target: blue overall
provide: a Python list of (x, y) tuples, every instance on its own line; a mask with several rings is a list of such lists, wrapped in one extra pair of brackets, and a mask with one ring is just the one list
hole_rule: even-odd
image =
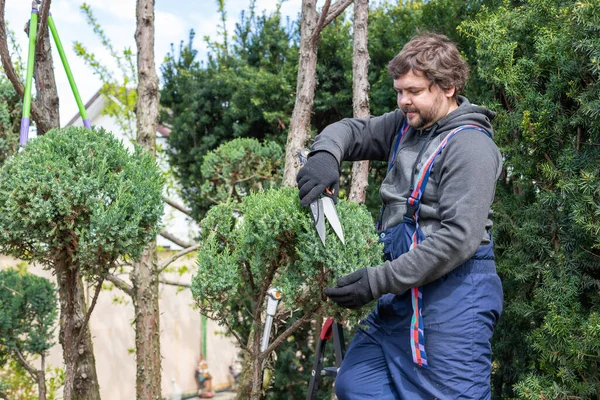
[[(416, 288), (399, 294), (388, 294), (381, 296), (374, 311), (360, 323), (355, 336), (349, 346), (335, 383), (335, 393), (340, 400), (389, 399), (439, 399), (443, 400), (468, 399), (479, 400), (491, 398), (491, 339), (495, 325), (501, 313), (503, 299), (501, 282), (496, 272), (492, 242), (479, 247), (473, 257), (444, 276), (418, 288), (418, 298)], [(407, 214), (399, 225), (380, 232), (380, 240), (384, 245), (384, 259), (392, 260), (407, 252), (418, 243), (427, 239), (418, 226), (418, 201), (413, 216)], [(416, 297), (419, 304), (417, 314), (412, 312)], [(416, 315), (420, 329), (413, 329)], [(411, 342), (414, 335), (417, 344)], [(415, 353), (420, 357), (416, 363)], [(424, 184), (419, 191), (424, 192)]]

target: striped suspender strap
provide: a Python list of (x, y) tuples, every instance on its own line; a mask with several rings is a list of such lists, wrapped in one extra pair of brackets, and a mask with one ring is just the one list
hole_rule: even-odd
[[(409, 126), (406, 121), (405, 121), (401, 127), (396, 137), (394, 144), (393, 150), (392, 157), (388, 165), (387, 173), (389, 173), (393, 167), (397, 154), (399, 146), (404, 136), (408, 130)], [(379, 232), (382, 228), (382, 220), (384, 207), (383, 204), (380, 208), (380, 212), (379, 219), (377, 222), (377, 229)]]
[[(474, 129), (482, 132), (489, 136), (489, 133), (480, 127), (473, 125), (464, 125), (456, 128), (447, 135), (441, 142), (433, 153), (428, 158), (418, 173), (415, 186), (407, 202), (416, 208), (414, 219), (416, 227), (412, 237), (410, 249), (412, 249), (418, 245), (420, 241), (417, 234), (419, 229), (418, 214), (420, 207), (420, 200), (430, 175), (435, 159), (442, 151), (450, 139), (457, 133), (466, 129)], [(421, 367), (428, 368), (426, 351), (424, 345), (424, 325), (422, 315), (422, 291), (421, 287), (414, 287), (411, 289), (413, 312), (410, 331), (410, 339), (413, 358), (413, 362)]]
[(394, 145), (392, 157), (389, 163), (387, 172), (389, 173), (393, 167), (399, 146), (405, 134), (408, 130), (409, 129), (409, 125), (405, 121), (397, 134), (396, 139)]

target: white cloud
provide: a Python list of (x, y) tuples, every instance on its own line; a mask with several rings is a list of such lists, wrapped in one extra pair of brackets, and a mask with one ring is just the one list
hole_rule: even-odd
[(156, 36), (162, 38), (170, 37), (175, 38), (179, 38), (185, 31), (184, 27), (186, 24), (185, 19), (175, 14), (169, 12), (159, 11), (155, 11), (155, 24)]
[(93, 9), (102, 11), (108, 13), (110, 17), (122, 19), (135, 23), (136, 9), (136, 0), (86, 0), (85, 2)]
[[(61, 23), (78, 24), (85, 24), (85, 21), (78, 4), (75, 2), (67, 0), (53, 0), (51, 4), (51, 9), (53, 17), (56, 21), (60, 17)], [(60, 35), (61, 32), (60, 27), (57, 27)]]

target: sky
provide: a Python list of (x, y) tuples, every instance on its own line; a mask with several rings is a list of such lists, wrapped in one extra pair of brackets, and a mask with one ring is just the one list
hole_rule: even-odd
[[(220, 16), (218, 12), (217, 0), (155, 0), (155, 46), (156, 70), (160, 77), (159, 67), (174, 43), (176, 50), (181, 40), (187, 41), (189, 30), (194, 29), (196, 33), (195, 48), (199, 51), (198, 60), (206, 59), (206, 45), (202, 37), (207, 35), (216, 38)], [(84, 47), (105, 65), (116, 71), (116, 66), (112, 58), (88, 25), (80, 8), (84, 0), (52, 0), (50, 9), (83, 102), (86, 103), (100, 88), (101, 82), (73, 51), (73, 45), (75, 41), (82, 43)], [(104, 31), (117, 51), (129, 48), (135, 53), (135, 10), (136, 0), (86, 0)], [(22, 61), (26, 63), (28, 40), (23, 28), (29, 19), (31, 9), (29, 0), (6, 0), (5, 18), (10, 29), (14, 32), (21, 49)], [(61, 125), (66, 124), (78, 111), (57, 51), (53, 49), (54, 67), (60, 102), (60, 115)], [(251, 0), (225, 0), (227, 17), (227, 27), (230, 37), (241, 12), (248, 9)], [(301, 8), (301, 0), (285, 0), (281, 8), (284, 21), (286, 17), (295, 20), (299, 19)], [(256, 0), (256, 11), (269, 13), (275, 10), (278, 0)]]

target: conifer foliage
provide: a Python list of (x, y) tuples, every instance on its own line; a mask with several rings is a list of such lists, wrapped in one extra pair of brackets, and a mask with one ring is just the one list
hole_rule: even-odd
[(593, 1), (526, 0), (515, 7), (506, 1), (497, 10), (485, 10), (475, 20), (465, 23), (461, 28), (477, 45), (477, 73), (488, 82), (493, 98), (488, 102), (500, 114), (496, 121), (497, 140), (505, 159), (505, 172), (497, 191), (495, 232), (498, 266), (505, 288), (505, 310), (500, 322), (494, 344), (494, 356), (497, 368), (493, 376), (496, 395), (503, 397), (517, 396), (526, 399), (555, 398), (592, 398), (600, 394), (600, 294), (600, 63), (600, 3)]
[[(28, 372), (26, 380), (33, 378), (38, 387), (38, 398), (45, 400), (47, 395), (45, 377), (45, 360), (48, 350), (52, 347), (58, 308), (57, 307), (56, 288), (49, 280), (24, 272), (13, 270), (0, 270), (0, 369), (13, 362), (13, 369), (17, 366)], [(2, 386), (5, 382), (0, 377), (0, 398), (3, 398)], [(39, 361), (34, 361), (34, 357), (40, 357), (41, 368), (35, 368)]]
[(0, 172), (0, 251), (21, 259), (38, 261), (48, 266), (55, 266), (60, 253), (65, 255), (70, 268), (76, 268), (91, 276), (99, 276), (106, 272), (120, 256), (138, 257), (144, 245), (156, 236), (158, 223), (163, 212), (161, 195), (163, 179), (152, 156), (136, 145), (133, 155), (108, 132), (101, 129), (68, 128), (63, 130), (54, 130), (39, 138), (31, 140), (22, 152), (7, 161)]
[[(334, 315), (341, 322), (356, 314), (337, 307), (331, 302), (325, 302), (323, 288), (335, 285), (335, 279), (362, 267), (381, 263), (382, 248), (370, 216), (363, 206), (340, 200), (337, 208), (344, 230), (346, 245), (342, 244), (331, 228), (327, 229), (327, 245), (323, 246), (316, 232), (312, 218), (308, 210), (300, 206), (297, 189), (283, 188), (245, 196), (240, 203), (229, 202), (212, 207), (202, 222), (203, 227), (198, 259), (198, 269), (192, 284), (192, 292), (202, 313), (224, 324), (238, 341), (246, 361), (239, 390), (239, 398), (262, 399), (260, 380), (261, 364), (273, 350), (259, 351), (263, 326), (261, 319), (268, 289), (272, 287), (281, 289), (282, 298), (270, 345), (276, 347), (284, 342), (284, 352), (295, 346), (285, 341), (312, 319), (322, 315)], [(297, 348), (296, 357), (312, 361), (314, 356), (313, 346)], [(305, 396), (309, 374), (305, 372), (297, 383)], [(290, 379), (293, 375), (276, 368), (274, 373)], [(287, 394), (279, 392), (280, 398), (285, 398)], [(362, 314), (369, 310), (365, 307)]]
[[(41, 137), (31, 140), (23, 150), (7, 160), (0, 171), (0, 252), (20, 259), (37, 261), (56, 272), (60, 298), (60, 338), (66, 370), (64, 398), (95, 398), (82, 394), (92, 388), (92, 392), (98, 392), (98, 383), (93, 370), (93, 351), (89, 343), (90, 335), (87, 324), (104, 278), (120, 257), (139, 258), (145, 245), (156, 236), (163, 210), (162, 195), (163, 178), (152, 155), (137, 145), (131, 154), (123, 144), (103, 129), (68, 128), (63, 130), (55, 129)], [(75, 313), (85, 296), (80, 292), (82, 275), (97, 283), (94, 297), (86, 314)], [(83, 366), (77, 362), (89, 354), (92, 365)]]

